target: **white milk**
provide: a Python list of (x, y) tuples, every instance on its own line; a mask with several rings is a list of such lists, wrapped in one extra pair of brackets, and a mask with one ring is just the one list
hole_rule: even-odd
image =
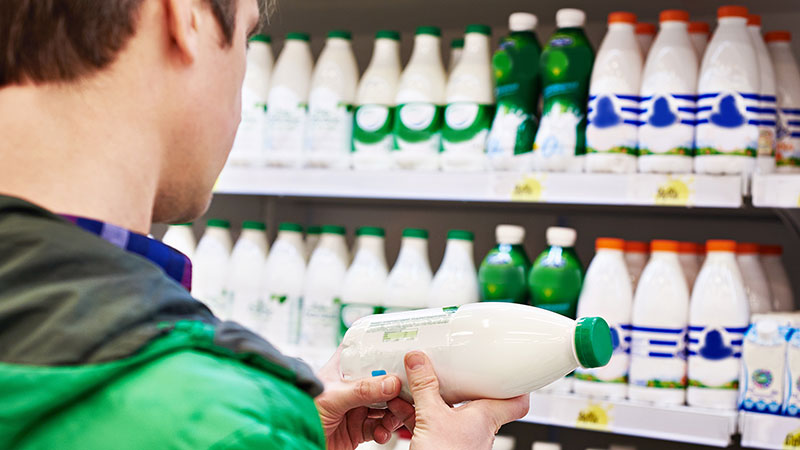
[(772, 311), (772, 297), (766, 275), (760, 261), (758, 244), (748, 243), (740, 243), (737, 247), (737, 261), (739, 265), (749, 302), (750, 314), (760, 314)]
[(788, 31), (767, 32), (766, 39), (776, 75), (777, 84), (779, 115), (779, 123), (777, 139), (776, 156), (777, 169), (779, 172), (796, 173), (800, 172), (800, 72), (792, 50), (790, 46), (791, 35)]
[(384, 304), (388, 312), (423, 308), (427, 307), (428, 294), (433, 275), (430, 267), (428, 255), (428, 231), (420, 229), (404, 229), (400, 250), (394, 266), (388, 276), (386, 298)]
[(629, 362), (630, 330), (633, 292), (623, 254), (624, 241), (620, 239), (601, 238), (596, 241), (597, 252), (587, 270), (578, 304), (577, 317), (603, 316), (611, 328), (614, 351), (609, 364), (602, 368), (592, 369), (578, 368), (575, 373), (574, 393), (600, 398), (625, 399), (627, 391), (627, 379)]
[(699, 245), (693, 242), (679, 242), (678, 257), (681, 268), (684, 274), (690, 293), (699, 273), (701, 264), (699, 256), (701, 249)]
[(649, 402), (658, 405), (683, 405), (685, 401), (686, 376), (686, 335), (689, 313), (689, 290), (678, 257), (678, 241), (653, 241), (651, 257), (642, 275), (635, 294), (632, 315), (632, 334), (628, 397), (632, 400)]
[(697, 121), (695, 144), (696, 154), (694, 163), (695, 173), (730, 174), (751, 173), (754, 166), (759, 134), (758, 117), (753, 108), (759, 108), (760, 90), (758, 59), (747, 26), (747, 8), (735, 6), (725, 6), (718, 9), (719, 24), (709, 44), (702, 61), (698, 83)]
[(259, 332), (258, 328), (263, 317), (259, 316), (258, 312), (263, 309), (264, 302), (262, 282), (265, 264), (268, 253), (268, 245), (265, 226), (262, 222), (246, 221), (242, 227), (242, 231), (232, 251), (227, 275), (226, 290), (231, 306), (231, 319), (254, 331)]
[(479, 301), (479, 289), (473, 247), (474, 235), (471, 231), (457, 230), (448, 231), (446, 246), (442, 262), (431, 283), (429, 292), (428, 307), (458, 306)]
[(258, 317), (256, 331), (282, 349), (296, 344), (298, 340), (301, 301), (306, 271), (306, 263), (301, 226), (294, 223), (280, 223), (278, 234), (266, 259), (263, 277), (263, 287), (262, 302), (252, 314)]
[(760, 88), (759, 93), (761, 97), (757, 114), (757, 119), (759, 123), (759, 133), (756, 164), (756, 171), (762, 173), (770, 173), (775, 171), (775, 159), (777, 116), (777, 97), (776, 78), (771, 58), (761, 33), (761, 16), (751, 14), (748, 18), (748, 31), (751, 37), (758, 61)]
[(786, 361), (788, 327), (779, 326), (777, 321), (766, 318), (762, 318), (752, 324), (745, 336), (743, 348), (743, 354), (742, 399), (740, 409), (763, 413), (780, 414), (784, 401), (784, 387), (786, 375), (785, 365)]
[(401, 76), (396, 99), (397, 113), (394, 130), (395, 138), (395, 150), (392, 154), (395, 167), (402, 169), (421, 170), (437, 170), (439, 163), (439, 154), (441, 143), (441, 131), (445, 94), (446, 76), (441, 56), (440, 43), (440, 30), (435, 27), (418, 27), (415, 37), (414, 49), (408, 64)]
[(693, 160), (695, 108), (695, 99), (697, 86), (698, 64), (695, 52), (687, 31), (689, 13), (679, 10), (668, 10), (661, 13), (660, 30), (645, 63), (641, 91), (641, 124), (639, 128), (638, 142), (639, 150), (638, 166), (640, 172), (673, 173), (691, 173), (693, 169)]
[(785, 396), (783, 414), (794, 417), (800, 417), (800, 387), (797, 382), (800, 381), (800, 331), (795, 323), (794, 329), (790, 336), (786, 353), (786, 379), (784, 398)]
[(647, 243), (638, 241), (626, 241), (625, 246), (625, 251), (624, 256), (626, 264), (631, 280), (633, 290), (637, 286), (642, 272), (647, 263), (649, 256), (649, 246)]
[(277, 60), (271, 77), (264, 133), (264, 146), (266, 165), (277, 167), (297, 167), (301, 165), (307, 115), (307, 107), (313, 60), (309, 44), (309, 34), (293, 32), (288, 34), (283, 48)]
[(385, 254), (384, 229), (374, 227), (362, 227), (357, 230), (357, 237), (359, 244), (355, 257), (345, 276), (342, 290), (340, 316), (340, 337), (357, 320), (363, 317), (381, 312), (386, 292), (386, 283), (388, 272)]
[(400, 35), (397, 31), (381, 30), (376, 35), (373, 56), (359, 83), (356, 96), (355, 123), (354, 121), (352, 163), (354, 168), (360, 170), (386, 170), (392, 166), (391, 153), (394, 144), (392, 132), (396, 110), (395, 105), (396, 93), (401, 71), (400, 52)]
[(610, 13), (608, 31), (599, 48), (590, 80), (588, 119), (586, 133), (586, 171), (591, 172), (603, 172), (626, 173), (636, 172), (637, 140), (637, 129), (639, 118), (639, 104), (638, 99), (642, 72), (643, 58), (634, 33), (636, 18), (635, 14), (624, 12)]
[(497, 435), (494, 440), (492, 450), (515, 450), (516, 440), (513, 436), (507, 436)]
[(737, 404), (737, 392), (739, 381), (741, 350), (744, 335), (749, 323), (749, 306), (740, 271), (735, 256), (736, 243), (732, 241), (708, 241), (707, 246), (708, 253), (692, 292), (690, 304), (689, 326), (687, 403), (692, 406), (720, 409), (735, 409)]
[(404, 355), (411, 350), (424, 351), (432, 361), (439, 379), (442, 398), (450, 404), (481, 398), (510, 398), (536, 390), (580, 366), (589, 367), (603, 366), (611, 355), (611, 339), (607, 324), (601, 318), (586, 318), (576, 321), (543, 309), (517, 304), (492, 302), (470, 304), (459, 307), (439, 308), (367, 317), (354, 324), (343, 340), (340, 367), (344, 379), (356, 379), (387, 373), (398, 375), (404, 383), (400, 397), (411, 401), (404, 366)]
[(209, 219), (205, 232), (198, 244), (193, 262), (193, 272), (192, 293), (194, 297), (205, 303), (214, 314), (223, 320), (228, 320), (230, 313), (229, 302), (224, 293), (227, 272), (232, 245), (229, 229), (231, 224), (226, 220)]
[(348, 260), (346, 253), (345, 231), (343, 227), (326, 225), (323, 228), (319, 244), (312, 255), (307, 267), (302, 297), (299, 342), (303, 352), (313, 367), (318, 368), (333, 354), (338, 344), (339, 324), (339, 307), (343, 282), (347, 269)]
[(185, 255), (191, 260), (193, 260), (196, 246), (196, 240), (192, 228), (192, 223), (180, 224), (170, 225), (162, 239), (162, 242)]
[(637, 43), (642, 55), (643, 60), (647, 57), (656, 36), (656, 27), (653, 23), (640, 22), (635, 25), (635, 32)]
[(688, 28), (690, 39), (697, 55), (698, 61), (702, 60), (708, 43), (710, 31), (710, 25), (706, 22), (690, 22)]
[(306, 259), (308, 260), (318, 244), (320, 239), (321, 230), (321, 226), (309, 226), (305, 238), (305, 249)]
[(464, 50), (460, 60), (451, 73), (446, 86), (446, 99), (447, 105), (444, 112), (444, 125), (442, 133), (442, 141), (441, 166), (444, 171), (476, 171), (485, 170), (487, 161), (485, 151), (486, 141), (492, 123), (494, 98), (490, 51), (491, 28), (485, 25), (469, 25), (466, 29)]
[(353, 120), (353, 107), (359, 75), (357, 63), (352, 49), (350, 32), (338, 30), (329, 32), (326, 43), (319, 57), (312, 76), (309, 98), (308, 126), (306, 130), (305, 153), (305, 162), (308, 167), (344, 169), (349, 167), (352, 144)]
[(458, 38), (451, 41), (450, 52), (450, 57), (448, 67), (448, 74), (451, 73), (460, 60), (463, 53), (464, 43), (464, 38)]
[(779, 312), (791, 311), (795, 309), (794, 297), (789, 279), (781, 258), (782, 250), (781, 246), (760, 246), (760, 255), (761, 263), (768, 281), (773, 300), (773, 310)]
[(273, 57), (269, 37), (258, 33), (249, 40), (249, 47), (247, 51), (247, 66), (242, 88), (242, 104), (241, 121), (228, 160), (231, 165), (263, 165), (265, 161), (263, 148), (264, 142), (263, 132), (266, 124), (266, 111), (270, 79), (273, 63)]

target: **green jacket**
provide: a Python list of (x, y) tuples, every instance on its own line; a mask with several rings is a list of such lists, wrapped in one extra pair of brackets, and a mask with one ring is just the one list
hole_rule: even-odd
[(313, 399), (323, 389), (305, 364), (282, 355), (261, 338), (233, 323), (220, 321), (148, 259), (129, 253), (34, 205), (15, 198), (0, 196), (0, 448), (27, 449), (321, 449), (326, 445)]

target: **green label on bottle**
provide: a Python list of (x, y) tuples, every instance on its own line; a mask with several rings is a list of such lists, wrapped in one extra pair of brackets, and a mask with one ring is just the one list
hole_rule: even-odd
[(456, 102), (448, 105), (444, 111), (445, 125), (442, 131), (442, 147), (445, 152), (472, 152), (483, 153), (492, 118), (491, 105), (484, 105), (473, 102)]
[(394, 123), (395, 108), (384, 105), (372, 104), (357, 106), (354, 116), (353, 147), (353, 151), (357, 152), (370, 151), (390, 151), (393, 146), (392, 132)]
[(431, 103), (419, 102), (397, 105), (397, 119), (394, 126), (395, 144), (395, 150), (411, 150), (435, 152), (440, 152), (440, 134), (442, 126), (443, 107)]

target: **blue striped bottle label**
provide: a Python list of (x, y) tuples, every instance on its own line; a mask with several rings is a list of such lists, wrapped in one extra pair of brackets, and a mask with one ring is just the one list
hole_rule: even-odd
[(632, 330), (630, 384), (634, 386), (671, 389), (683, 389), (686, 385), (686, 328), (673, 328), (633, 325)]

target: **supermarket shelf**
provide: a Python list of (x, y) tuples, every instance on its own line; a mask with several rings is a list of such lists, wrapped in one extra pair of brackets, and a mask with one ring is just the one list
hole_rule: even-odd
[(215, 193), (257, 195), (315, 197), (491, 202), (526, 202), (568, 204), (663, 206), (724, 208), (737, 208), (742, 206), (741, 178), (737, 176), (632, 174), (540, 173), (527, 174), (495, 172), (466, 173), (389, 171), (383, 172), (250, 168), (228, 166), (222, 173), (215, 187)]
[(767, 449), (800, 449), (800, 418), (789, 417), (755, 413), (743, 412), (740, 418), (741, 446)]
[(693, 408), (684, 406), (666, 408), (634, 403), (626, 401), (603, 401), (565, 394), (548, 394), (536, 393), (531, 395), (531, 406), (529, 414), (522, 421), (555, 426), (585, 429), (664, 440), (699, 444), (718, 447), (725, 447), (729, 446), (736, 431), (738, 411), (719, 411)]
[(757, 174), (753, 176), (752, 186), (753, 198), (753, 205), (759, 207), (790, 208), (800, 208), (800, 174), (777, 174), (759, 175)]

